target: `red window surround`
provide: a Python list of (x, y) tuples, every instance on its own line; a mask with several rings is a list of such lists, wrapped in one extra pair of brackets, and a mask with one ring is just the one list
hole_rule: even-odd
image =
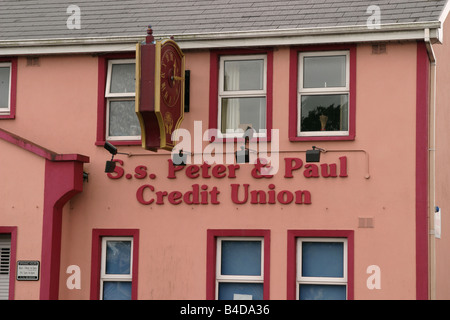
[(225, 55), (242, 55), (267, 54), (267, 72), (266, 105), (266, 126), (267, 134), (266, 138), (259, 138), (260, 141), (270, 141), (271, 139), (273, 98), (273, 51), (270, 49), (232, 49), (226, 50), (219, 50), (211, 51), (210, 56), (210, 86), (209, 109), (209, 129), (218, 129), (218, 102), (219, 86), (218, 88), (219, 80), (219, 57)]
[[(106, 129), (107, 101), (105, 97), (106, 84), (108, 67), (108, 61), (115, 59), (135, 59), (135, 55), (134, 51), (129, 53), (123, 53), (100, 55), (98, 58), (98, 91), (97, 114), (97, 128), (96, 145), (103, 146), (105, 142), (106, 136)], [(111, 141), (112, 144), (117, 145), (141, 145), (141, 140), (127, 141), (120, 141)]]
[(7, 62), (11, 63), (11, 79), (10, 93), (11, 91), (10, 100), (10, 113), (8, 114), (0, 115), (0, 119), (15, 119), (16, 109), (17, 86), (17, 58), (1, 58), (0, 56), (0, 63), (3, 62)]
[(333, 238), (347, 238), (347, 253), (348, 257), (347, 266), (347, 300), (354, 300), (354, 230), (288, 230), (287, 249), (287, 300), (296, 300), (296, 274), (297, 270), (296, 266), (297, 256), (297, 250), (296, 239), (302, 237)]
[(263, 295), (263, 300), (269, 300), (270, 286), (270, 230), (242, 230), (232, 229), (228, 230), (218, 229), (211, 229), (207, 231), (207, 255), (206, 278), (206, 300), (215, 300), (216, 274), (216, 253), (217, 249), (216, 242), (216, 237), (264, 237), (264, 272)]
[[(289, 91), (289, 137), (290, 141), (322, 141), (345, 140), (354, 140), (356, 132), (355, 127), (356, 117), (355, 119), (356, 107), (356, 45), (318, 45), (320, 46), (292, 47), (290, 51)], [(300, 52), (325, 51), (337, 51), (340, 50), (349, 50), (350, 55), (349, 96), (349, 136), (313, 136), (301, 137), (297, 136), (298, 98), (298, 79), (299, 65), (298, 56)]]
[(4, 227), (0, 226), (0, 234), (10, 234), (11, 238), (10, 264), (9, 285), (8, 301), (9, 300), (14, 300), (14, 296), (15, 286), (14, 288), (15, 280), (16, 260), (16, 256), (17, 234), (17, 227)]
[(90, 300), (98, 300), (100, 295), (100, 282), (101, 260), (101, 247), (102, 237), (133, 237), (132, 278), (132, 293), (131, 300), (137, 300), (138, 276), (138, 270), (139, 238), (139, 229), (93, 229), (92, 236), (91, 265), (91, 279)]

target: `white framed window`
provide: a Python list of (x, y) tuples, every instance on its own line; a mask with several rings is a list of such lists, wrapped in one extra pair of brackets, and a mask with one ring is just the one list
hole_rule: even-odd
[(264, 269), (264, 239), (260, 237), (221, 237), (217, 239), (216, 276), (216, 299), (221, 300), (263, 300)]
[(267, 55), (253, 55), (221, 56), (219, 62), (218, 131), (218, 138), (241, 138), (249, 126), (255, 130), (255, 137), (267, 137)]
[(350, 92), (350, 51), (326, 51), (324, 52), (303, 52), (299, 53), (298, 103), (297, 136), (305, 137), (312, 136), (349, 136), (350, 114), (349, 110)]
[(133, 237), (102, 237), (101, 250), (100, 300), (131, 300), (132, 294), (133, 246)]
[(347, 258), (348, 252), (346, 238), (297, 238), (297, 252), (296, 289), (297, 299), (302, 300), (347, 300), (348, 274)]
[(106, 102), (106, 140), (137, 140), (141, 139), (140, 124), (137, 116), (135, 112), (135, 59), (121, 59), (119, 60), (109, 60), (108, 64), (106, 86), (105, 94)]
[(12, 63), (8, 62), (0, 62), (0, 115), (9, 115), (11, 111), (11, 91)]

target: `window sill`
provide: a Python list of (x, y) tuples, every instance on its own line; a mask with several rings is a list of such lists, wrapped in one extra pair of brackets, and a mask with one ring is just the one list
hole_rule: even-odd
[[(142, 141), (140, 140), (106, 140), (113, 145), (124, 146), (140, 146), (142, 145)], [(102, 141), (97, 141), (96, 140), (95, 145), (99, 146), (103, 146), (104, 145), (106, 141), (104, 140), (100, 140)]]
[(4, 119), (7, 120), (15, 119), (15, 115), (11, 114), (2, 113), (4, 114), (0, 114), (0, 120)]
[[(240, 137), (219, 137), (211, 136), (213, 137), (209, 137), (209, 142), (212, 143), (225, 143), (229, 142), (238, 143), (244, 143), (245, 141), (245, 139)], [(249, 141), (253, 143), (262, 142), (271, 142), (271, 141), (270, 137), (256, 137), (258, 138), (253, 138)]]
[(303, 141), (351, 141), (355, 140), (355, 135), (353, 134), (349, 134), (351, 135), (339, 136), (292, 136), (288, 139), (292, 142)]

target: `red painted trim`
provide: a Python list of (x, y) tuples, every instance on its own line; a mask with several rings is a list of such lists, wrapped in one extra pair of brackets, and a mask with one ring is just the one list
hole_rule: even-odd
[(428, 142), (428, 119), (429, 85), (429, 60), (426, 47), (423, 42), (419, 42), (417, 46), (417, 71), (416, 104), (416, 299), (421, 300), (428, 299), (428, 218)]
[(209, 94), (210, 92), (209, 101), (209, 129), (218, 129), (218, 90), (219, 68), (219, 51), (210, 51), (210, 85)]
[(333, 238), (347, 238), (347, 253), (348, 257), (347, 266), (347, 300), (354, 300), (354, 230), (288, 230), (287, 247), (287, 300), (296, 300), (296, 274), (297, 270), (296, 266), (297, 256), (297, 246), (296, 242), (297, 238), (302, 237)]
[(105, 93), (106, 87), (107, 65), (107, 58), (104, 56), (98, 56), (98, 82), (97, 105), (97, 130), (96, 145), (105, 144), (106, 126), (106, 104)]
[(17, 240), (17, 227), (10, 227), (0, 226), (0, 234), (10, 234), (11, 240), (10, 263), (9, 287), (8, 300), (14, 300), (15, 286), (15, 282), (16, 262)]
[(115, 236), (133, 237), (133, 246), (132, 289), (132, 300), (137, 300), (138, 278), (139, 250), (139, 229), (92, 229), (92, 234), (91, 266), (91, 277), (90, 300), (98, 300), (100, 296), (100, 285), (101, 251), (101, 243), (102, 237), (110, 236), (117, 237)]
[(290, 58), (289, 56), (290, 61), (289, 80), (289, 112), (288, 125), (289, 137), (290, 141), (296, 141), (297, 137), (297, 119), (298, 115), (297, 104), (298, 95), (297, 91), (298, 85), (298, 57), (299, 51), (295, 48), (291, 48), (290, 53)]
[[(108, 60), (121, 59), (135, 59), (135, 52), (128, 53), (122, 53), (102, 55), (98, 56), (98, 78), (97, 101), (97, 124), (96, 141), (94, 145), (103, 146), (106, 140), (106, 111), (107, 105), (105, 95), (107, 75), (108, 65)], [(126, 141), (123, 140), (119, 141), (108, 141), (114, 145), (141, 145), (141, 141)]]
[(10, 62), (11, 64), (11, 82), (10, 93), (11, 91), (10, 100), (10, 111), (9, 115), (0, 115), (0, 119), (15, 119), (16, 112), (16, 108), (17, 86), (17, 59), (18, 58), (15, 57), (11, 58), (0, 58), (0, 62)]
[[(271, 141), (271, 130), (273, 126), (273, 51), (270, 49), (233, 49), (227, 50), (215, 50), (210, 52), (210, 84), (209, 107), (209, 129), (218, 129), (218, 98), (219, 90), (218, 86), (219, 80), (219, 57), (225, 55), (240, 55), (261, 54), (265, 54), (267, 55), (266, 104), (266, 124), (267, 136), (264, 138), (258, 138), (259, 141)], [(224, 142), (230, 139), (215, 139), (216, 142)], [(240, 139), (233, 139), (234, 141), (238, 141)]]
[(215, 300), (216, 269), (216, 237), (264, 237), (264, 272), (263, 295), (264, 300), (270, 300), (270, 230), (247, 230), (233, 229), (229, 230), (225, 229), (211, 229), (207, 231), (207, 254), (206, 277), (206, 300)]
[[(356, 53), (356, 45), (349, 44), (351, 45), (326, 45), (314, 46), (292, 47), (290, 51), (289, 91), (289, 137), (290, 141), (339, 141), (354, 140), (356, 135)], [(323, 51), (334, 51), (337, 50), (350, 50), (350, 59), (349, 108), (349, 134), (346, 136), (315, 136), (301, 137), (297, 136), (298, 98), (298, 55), (300, 52)]]
[(41, 262), (41, 277), (40, 300), (54, 300), (58, 299), (59, 290), (61, 242), (62, 212), (64, 205), (76, 194), (82, 191), (83, 187), (83, 162), (73, 161), (52, 161), (46, 160), (45, 165), (44, 199), (43, 220), (43, 228)]

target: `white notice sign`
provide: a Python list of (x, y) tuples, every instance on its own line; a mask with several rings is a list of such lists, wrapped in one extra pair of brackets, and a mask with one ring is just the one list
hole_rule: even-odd
[(434, 220), (435, 238), (441, 239), (441, 209), (437, 207), (434, 216)]
[(252, 295), (248, 294), (236, 294), (236, 292), (233, 296), (233, 300), (252, 300)]
[(17, 280), (28, 281), (35, 281), (39, 280), (39, 261), (17, 261), (17, 277), (16, 275)]

